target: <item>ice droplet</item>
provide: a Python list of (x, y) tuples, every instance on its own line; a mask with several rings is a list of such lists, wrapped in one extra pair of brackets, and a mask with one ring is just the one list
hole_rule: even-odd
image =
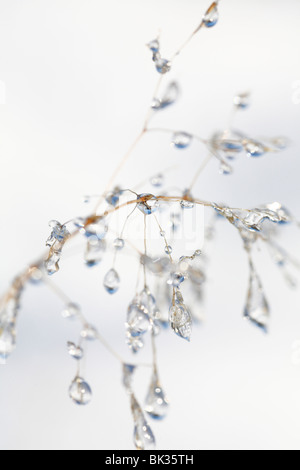
[(169, 402), (165, 395), (160, 383), (157, 372), (154, 371), (146, 399), (145, 404), (145, 410), (151, 418), (158, 420), (164, 419), (168, 411), (169, 406)]
[(178, 131), (173, 134), (172, 141), (172, 145), (179, 149), (184, 149), (186, 148), (192, 143), (193, 137), (192, 135), (186, 132)]
[(268, 304), (263, 290), (261, 281), (258, 275), (255, 270), (251, 268), (249, 287), (246, 305), (244, 313), (244, 317), (249, 320), (264, 331), (267, 332), (268, 325), (270, 313)]
[(155, 439), (152, 431), (145, 418), (141, 408), (136, 399), (132, 393), (131, 398), (131, 408), (134, 420), (134, 441), (135, 445), (138, 450), (149, 450), (154, 449), (155, 445)]
[(175, 82), (171, 82), (168, 86), (164, 94), (161, 99), (157, 98), (155, 98), (152, 104), (152, 109), (156, 110), (161, 110), (175, 103), (179, 97), (180, 91), (178, 84)]
[(190, 314), (184, 304), (180, 304), (171, 307), (169, 314), (169, 321), (174, 332), (179, 336), (188, 341), (190, 341), (191, 334), (192, 330), (192, 319)]
[(226, 162), (224, 161), (222, 161), (219, 168), (220, 174), (225, 175), (231, 175), (233, 172), (233, 167)]
[(167, 255), (171, 255), (173, 251), (173, 248), (169, 245), (168, 244), (165, 248), (165, 252)]
[(119, 290), (120, 284), (120, 278), (117, 272), (113, 267), (111, 270), (109, 270), (104, 279), (104, 286), (106, 290), (109, 294), (113, 294), (117, 292)]
[(106, 250), (106, 242), (103, 238), (99, 240), (96, 236), (92, 236), (88, 238), (86, 250), (84, 255), (84, 259), (87, 266), (91, 267), (95, 266), (101, 262), (103, 258), (103, 256)]
[(61, 256), (61, 249), (53, 250), (55, 249), (51, 248), (50, 251), (48, 258), (45, 260), (44, 264), (48, 275), (52, 275), (58, 272), (60, 268), (59, 265), (60, 260)]
[(205, 15), (204, 16), (203, 21), (206, 27), (210, 28), (216, 25), (219, 19), (219, 14), (217, 4), (218, 3), (214, 2), (207, 11)]
[(133, 374), (134, 374), (136, 367), (135, 365), (129, 364), (123, 364), (123, 384), (125, 388), (129, 391), (131, 391)]
[(147, 44), (147, 46), (153, 53), (155, 53), (159, 52), (160, 48), (160, 44), (158, 39), (155, 39), (151, 41)]
[(164, 183), (164, 178), (163, 174), (160, 173), (152, 177), (150, 180), (151, 185), (155, 187), (161, 187)]
[(154, 195), (145, 193), (137, 196), (137, 200), (139, 200), (140, 201), (137, 206), (140, 211), (145, 215), (150, 215), (157, 211), (159, 207), (159, 201)]
[(144, 347), (144, 341), (142, 336), (133, 336), (131, 333), (130, 329), (128, 328), (126, 331), (126, 343), (131, 351), (134, 353), (136, 353), (141, 349)]
[(1, 361), (5, 361), (12, 353), (15, 350), (16, 346), (16, 339), (15, 322), (10, 322), (6, 323), (4, 322), (0, 322), (0, 359)]
[(244, 147), (247, 153), (247, 156), (252, 157), (260, 157), (264, 155), (265, 153), (265, 149), (264, 145), (256, 141), (247, 141)]
[(73, 320), (80, 317), (81, 313), (81, 309), (80, 308), (77, 304), (73, 303), (68, 303), (70, 304), (67, 304), (62, 312), (62, 314), (63, 318)]
[(233, 101), (235, 106), (240, 109), (245, 109), (249, 107), (250, 103), (251, 94), (249, 92), (246, 92), (238, 94), (234, 97), (234, 99)]
[(92, 396), (92, 391), (88, 383), (85, 382), (82, 378), (78, 377), (76, 377), (72, 383), (69, 389), (69, 395), (70, 397), (73, 401), (74, 402), (79, 405), (86, 405), (91, 402)]
[(117, 249), (115, 250), (122, 250), (124, 248), (125, 244), (125, 243), (124, 239), (118, 238), (116, 238), (113, 243), (115, 248)]
[(154, 60), (157, 72), (161, 73), (159, 74), (164, 74), (168, 73), (171, 69), (171, 63), (169, 60), (162, 58), (161, 58), (159, 54), (156, 54)]
[(127, 326), (131, 336), (134, 337), (139, 336), (149, 331), (150, 327), (150, 320), (148, 312), (143, 305), (141, 305), (135, 301), (129, 305), (127, 316)]
[(80, 334), (82, 338), (88, 341), (94, 341), (97, 339), (98, 335), (98, 331), (94, 326), (90, 324), (86, 324)]
[(68, 351), (70, 356), (75, 359), (77, 360), (81, 360), (83, 357), (83, 355), (84, 353), (82, 348), (71, 342), (68, 342), (67, 345)]
[(65, 225), (62, 225), (57, 221), (54, 220), (49, 222), (49, 225), (52, 229), (51, 235), (49, 237), (46, 242), (46, 246), (51, 247), (57, 242), (55, 241), (62, 242), (67, 238), (68, 238), (70, 234), (67, 229)]

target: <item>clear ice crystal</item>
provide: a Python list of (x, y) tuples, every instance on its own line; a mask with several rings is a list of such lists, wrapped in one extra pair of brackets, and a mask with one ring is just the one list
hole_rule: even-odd
[(191, 315), (184, 304), (180, 303), (179, 304), (172, 306), (169, 313), (169, 321), (174, 332), (179, 336), (188, 341), (190, 341), (192, 330), (192, 319)]
[(62, 313), (63, 318), (73, 320), (79, 318), (81, 315), (81, 311), (80, 306), (76, 304), (71, 302), (66, 305), (63, 310)]
[(148, 43), (147, 46), (153, 53), (158, 53), (160, 49), (160, 44), (158, 39), (157, 38), (153, 40)]
[(116, 250), (120, 250), (119, 251), (123, 249), (125, 245), (125, 243), (124, 239), (118, 238), (116, 238), (113, 243)]
[(256, 273), (253, 268), (251, 270), (247, 300), (244, 313), (244, 317), (266, 332), (268, 327), (270, 312), (269, 307), (263, 289), (261, 281), (257, 273)]
[(163, 186), (164, 182), (164, 175), (160, 173), (151, 178), (150, 181), (151, 185), (155, 187), (159, 187)]
[(46, 242), (46, 246), (51, 247), (58, 241), (58, 242), (62, 242), (66, 240), (70, 235), (70, 234), (65, 225), (62, 225), (57, 221), (54, 220), (49, 222), (49, 225), (52, 229), (51, 235), (49, 237)]
[(137, 450), (150, 450), (155, 448), (155, 439), (152, 431), (146, 420), (142, 410), (134, 395), (132, 393), (131, 398), (131, 408), (134, 421), (134, 442)]
[(108, 229), (107, 221), (105, 217), (98, 217), (84, 218), (78, 217), (75, 222), (75, 226), (80, 229), (81, 232), (88, 238), (93, 237), (93, 239), (97, 238), (100, 240), (106, 237)]
[(16, 338), (15, 323), (14, 321), (6, 322), (2, 322), (0, 319), (0, 361), (6, 361), (6, 360), (14, 351), (16, 347)]
[(160, 420), (166, 417), (169, 407), (169, 402), (161, 386), (157, 372), (158, 371), (154, 371), (153, 374), (148, 392), (145, 403), (145, 410), (152, 419)]
[(119, 275), (116, 270), (113, 268), (108, 271), (109, 272), (105, 275), (104, 282), (104, 286), (106, 290), (109, 294), (113, 294), (117, 292), (119, 290), (120, 284), (120, 279)]
[(171, 255), (173, 251), (173, 250), (172, 246), (168, 245), (165, 247), (165, 252), (167, 255)]
[(119, 204), (120, 198), (120, 197), (122, 194), (122, 190), (118, 187), (115, 188), (115, 189), (107, 194), (105, 199), (106, 201), (110, 206), (115, 207)]
[(154, 55), (154, 61), (156, 68), (157, 72), (161, 74), (165, 74), (169, 72), (171, 69), (171, 62), (168, 60), (161, 57), (159, 53), (158, 53)]
[(172, 145), (177, 148), (180, 149), (185, 149), (191, 145), (193, 138), (194, 137), (190, 134), (186, 132), (180, 131), (173, 133), (172, 141)]
[(226, 162), (224, 161), (222, 161), (219, 168), (220, 174), (225, 175), (231, 175), (233, 172), (233, 167)]
[(168, 86), (162, 98), (155, 98), (152, 104), (152, 109), (157, 110), (155, 111), (161, 110), (175, 103), (179, 97), (180, 91), (179, 87), (177, 83), (173, 81)]
[(233, 103), (234, 102), (235, 107), (239, 109), (244, 109), (248, 108), (250, 104), (251, 95), (249, 92), (246, 92), (238, 94), (234, 97)]
[(86, 249), (84, 255), (85, 264), (89, 267), (93, 267), (100, 263), (102, 260), (107, 247), (106, 240), (97, 238), (99, 237), (93, 236), (92, 236), (88, 238)]
[(126, 343), (131, 351), (136, 354), (138, 351), (144, 347), (144, 340), (142, 336), (133, 336), (129, 328), (127, 328), (126, 333)]
[(50, 250), (48, 257), (45, 261), (44, 263), (46, 271), (48, 275), (52, 275), (58, 272), (60, 268), (59, 264), (61, 257), (62, 252), (61, 247), (57, 248), (56, 249), (56, 245), (54, 245)]
[(137, 196), (137, 200), (139, 201), (137, 206), (140, 211), (145, 215), (150, 215), (157, 211), (159, 207), (159, 201), (154, 195), (146, 193), (144, 193)]
[(245, 143), (244, 147), (247, 153), (247, 156), (252, 157), (260, 157), (264, 155), (266, 151), (265, 146), (261, 143), (256, 141), (250, 140), (249, 140)]
[(207, 11), (204, 16), (203, 21), (205, 26), (209, 28), (215, 26), (217, 23), (219, 19), (219, 14), (217, 4), (218, 3), (214, 2)]
[(73, 402), (79, 405), (86, 405), (91, 402), (92, 396), (92, 391), (88, 383), (83, 380), (82, 378), (78, 377), (76, 377), (71, 384), (70, 388), (69, 389), (69, 395)]
[(182, 272), (178, 272), (174, 271), (176, 272), (171, 272), (169, 277), (167, 281), (167, 284), (173, 287), (177, 288), (184, 282), (185, 278), (184, 274)]
[(86, 324), (82, 330), (80, 334), (82, 338), (88, 341), (95, 341), (98, 337), (98, 332), (97, 328), (90, 324)]
[(123, 384), (126, 389), (130, 392), (132, 387), (132, 381), (133, 375), (136, 369), (136, 366), (131, 364), (123, 364)]
[(144, 305), (139, 304), (135, 301), (130, 304), (128, 309), (127, 316), (127, 325), (128, 331), (133, 338), (141, 335), (149, 331), (150, 327), (150, 319), (149, 314)]
[(80, 360), (82, 359), (84, 354), (83, 349), (79, 346), (72, 342), (68, 342), (67, 345), (69, 355), (76, 360)]

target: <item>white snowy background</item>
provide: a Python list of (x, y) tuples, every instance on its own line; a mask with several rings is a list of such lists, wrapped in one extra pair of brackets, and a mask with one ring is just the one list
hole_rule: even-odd
[[(44, 250), (44, 242), (49, 233), (48, 221), (54, 218), (63, 222), (88, 210), (82, 203), (82, 195), (101, 193), (109, 176), (139, 131), (157, 79), (146, 43), (162, 30), (161, 42), (166, 56), (171, 55), (197, 25), (210, 1), (204, 0), (0, 0), (0, 78), (1, 82), (0, 135), (1, 266), (0, 289), (4, 291), (15, 274)], [(206, 322), (194, 331), (191, 345), (170, 334), (161, 336), (158, 342), (161, 379), (172, 403), (169, 416), (164, 422), (152, 424), (160, 449), (300, 449), (300, 372), (299, 351), (300, 329), (300, 293), (288, 289), (264, 251), (255, 255), (272, 308), (270, 335), (265, 336), (242, 319), (248, 279), (247, 261), (238, 238), (231, 227), (221, 222), (212, 252), (208, 276)], [(234, 93), (246, 90), (253, 91), (253, 106), (237, 117), (236, 126), (253, 136), (286, 135), (292, 140), (288, 151), (253, 161), (245, 157), (236, 162), (234, 176), (219, 176), (217, 164), (213, 161), (199, 180), (195, 193), (200, 198), (223, 201), (238, 207), (254, 207), (260, 203), (278, 200), (288, 206), (300, 220), (299, 198), (300, 38), (299, 26), (300, 4), (299, 0), (222, 0), (220, 4), (220, 22), (214, 29), (201, 32), (176, 61), (170, 76), (181, 83), (183, 92), (179, 103), (157, 117), (156, 125), (191, 131), (205, 137), (226, 126)], [(127, 397), (120, 384), (120, 366), (98, 343), (89, 346), (86, 376), (94, 391), (94, 401), (86, 408), (74, 407), (66, 393), (76, 369), (66, 352), (66, 340), (77, 340), (78, 326), (64, 322), (60, 315), (62, 303), (44, 287), (30, 287), (25, 292), (18, 330), (18, 348), (6, 366), (0, 367), (0, 449), (132, 449), (132, 424)], [(133, 294), (136, 270), (128, 257), (119, 267), (124, 283), (118, 294), (111, 298), (103, 290), (102, 279), (111, 262), (111, 256), (94, 271), (87, 271), (78, 256), (64, 261), (62, 270), (54, 280), (83, 307), (85, 314), (124, 357), (131, 358), (123, 340), (126, 308)], [(206, 152), (196, 144), (184, 153), (170, 148), (166, 135), (150, 135), (137, 148), (117, 182), (129, 188), (163, 168), (177, 166), (168, 176), (173, 184), (188, 185)], [(299, 230), (288, 228), (283, 230), (281, 240), (295, 255), (300, 254)], [(142, 369), (137, 375), (137, 389), (141, 400), (150, 375)], [(139, 360), (147, 362), (148, 347)]]

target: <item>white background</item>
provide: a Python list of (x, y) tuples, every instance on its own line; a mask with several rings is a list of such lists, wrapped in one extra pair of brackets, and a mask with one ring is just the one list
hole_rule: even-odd
[[(67, 220), (86, 211), (80, 199), (85, 194), (99, 194), (116, 165), (140, 130), (157, 79), (146, 44), (162, 29), (162, 45), (166, 56), (171, 55), (199, 22), (208, 2), (204, 0), (51, 0), (0, 0), (0, 77), (6, 88), (6, 102), (0, 106), (1, 291), (6, 289), (12, 276), (43, 251), (50, 219)], [(153, 425), (159, 449), (277, 449), (300, 448), (300, 364), (295, 364), (294, 348), (300, 337), (300, 318), (299, 293), (290, 291), (265, 253), (257, 253), (256, 258), (273, 311), (270, 335), (266, 337), (242, 320), (248, 274), (246, 260), (238, 238), (231, 227), (221, 223), (211, 258), (209, 274), (206, 323), (194, 332), (191, 346), (172, 335), (162, 335), (158, 344), (162, 381), (173, 404), (167, 421)], [(299, 0), (259, 0), (246, 1), (224, 0), (220, 3), (221, 22), (211, 30), (202, 31), (177, 60), (170, 76), (179, 80), (183, 90), (180, 102), (157, 118), (156, 125), (187, 130), (208, 138), (214, 130), (226, 127), (233, 95), (238, 91), (253, 90), (253, 106), (238, 117), (236, 126), (252, 135), (287, 135), (293, 141), (290, 150), (255, 161), (242, 158), (236, 163), (234, 176), (222, 178), (214, 161), (201, 178), (195, 192), (197, 196), (242, 207), (278, 200), (288, 205), (299, 219), (299, 92), (294, 87), (300, 79)], [(88, 408), (76, 408), (67, 398), (67, 388), (76, 370), (65, 350), (66, 340), (76, 340), (77, 326), (65, 324), (60, 317), (61, 303), (45, 288), (36, 289), (29, 287), (24, 296), (17, 351), (0, 371), (0, 449), (132, 449), (132, 425), (127, 398), (120, 384), (120, 366), (98, 345), (90, 346), (86, 375), (93, 388), (94, 400)], [(67, 261), (55, 280), (84, 307), (86, 314), (125, 357), (131, 358), (123, 342), (125, 312), (134, 290), (136, 271), (129, 262), (120, 263), (121, 276), (127, 280), (115, 298), (108, 298), (101, 285), (105, 269), (110, 267), (111, 258), (93, 272), (84, 270), (79, 257)], [(193, 145), (185, 154), (171, 150), (165, 135), (147, 136), (134, 153), (119, 179), (122, 186), (130, 187), (162, 168), (178, 164), (178, 169), (170, 174), (170, 180), (184, 188), (205, 156), (203, 148)], [(299, 251), (299, 231), (286, 229), (281, 240), (296, 255)], [(137, 378), (140, 394), (150, 378), (142, 369)], [(147, 349), (139, 360), (147, 360)]]

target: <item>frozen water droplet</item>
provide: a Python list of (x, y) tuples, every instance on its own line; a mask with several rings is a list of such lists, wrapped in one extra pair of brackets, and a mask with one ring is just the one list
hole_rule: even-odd
[(99, 218), (97, 217), (87, 218), (87, 219), (78, 217), (74, 223), (76, 227), (80, 229), (80, 230), (87, 238), (91, 237), (101, 239), (105, 238), (108, 230), (107, 222), (104, 216)]
[(81, 360), (83, 357), (83, 355), (84, 353), (82, 348), (71, 342), (68, 342), (67, 345), (68, 351), (70, 356), (75, 359), (77, 360)]
[(140, 336), (150, 330), (150, 320), (148, 310), (146, 310), (144, 306), (139, 304), (134, 301), (134, 302), (130, 304), (128, 309), (127, 316), (127, 324), (128, 330), (132, 337)]
[(120, 278), (117, 272), (113, 267), (111, 270), (109, 270), (104, 279), (104, 286), (106, 290), (109, 294), (113, 294), (117, 292), (120, 286)]
[(0, 358), (1, 362), (6, 360), (12, 353), (15, 350), (16, 346), (16, 338), (15, 323), (13, 322), (4, 323), (6, 322), (0, 322)]
[(96, 236), (92, 237), (92, 236), (88, 238), (86, 250), (84, 256), (84, 258), (85, 262), (88, 267), (92, 267), (100, 263), (106, 250), (106, 242), (103, 238), (99, 240)]
[(131, 351), (134, 353), (136, 353), (141, 349), (142, 349), (144, 345), (144, 341), (142, 336), (133, 336), (131, 333), (130, 329), (128, 328), (126, 331), (126, 343)]
[(132, 378), (136, 368), (137, 367), (131, 364), (124, 364), (123, 367), (123, 384), (125, 388), (129, 391), (131, 391), (132, 383)]
[(166, 236), (166, 232), (162, 230), (161, 232), (160, 230), (160, 236), (163, 238), (167, 237)]
[(140, 211), (145, 215), (150, 215), (157, 211), (159, 207), (159, 201), (154, 195), (143, 193), (145, 194), (138, 195), (136, 199), (140, 201), (137, 206)]
[(244, 314), (245, 318), (246, 318), (266, 332), (268, 326), (270, 313), (268, 303), (265, 297), (260, 278), (255, 271), (251, 268), (249, 287), (246, 305)]
[(234, 104), (237, 108), (241, 109), (245, 109), (249, 107), (250, 103), (250, 100), (251, 96), (249, 92), (246, 92), (238, 94), (234, 97)]
[(68, 303), (70, 304), (67, 304), (62, 312), (62, 314), (63, 318), (73, 320), (79, 318), (81, 315), (81, 310), (79, 306), (77, 304), (73, 303)]
[[(219, 145), (220, 149), (227, 153), (227, 152), (236, 153), (242, 152), (243, 150), (243, 143), (237, 140), (222, 139)], [(228, 157), (226, 153), (226, 155), (227, 159)]]
[(98, 331), (93, 325), (87, 324), (86, 324), (80, 334), (82, 338), (83, 338), (88, 341), (95, 341), (98, 337)]
[(45, 261), (44, 265), (48, 275), (52, 275), (58, 272), (60, 268), (59, 267), (59, 263), (61, 256), (61, 249), (53, 251), (52, 247), (51, 249), (48, 257)]
[(231, 165), (224, 161), (222, 161), (219, 168), (220, 174), (225, 175), (231, 175), (233, 173), (233, 169)]
[(92, 396), (92, 391), (89, 385), (82, 378), (78, 377), (76, 377), (72, 383), (69, 389), (69, 395), (70, 397), (73, 401), (74, 402), (79, 405), (86, 405), (91, 402)]
[(109, 192), (106, 196), (106, 201), (110, 206), (115, 207), (119, 204), (120, 198), (120, 194), (121, 196), (122, 192), (119, 187), (116, 187), (113, 191)]
[(69, 236), (70, 234), (67, 229), (65, 225), (61, 225), (58, 221), (49, 221), (49, 225), (52, 229), (51, 235), (49, 237), (46, 242), (46, 246), (51, 247), (58, 241), (58, 242), (62, 242), (66, 240)]
[(186, 148), (192, 143), (193, 137), (192, 135), (186, 132), (182, 132), (180, 131), (174, 133), (172, 139), (172, 145), (179, 149), (184, 149)]
[(171, 255), (173, 251), (172, 247), (169, 245), (165, 247), (165, 252), (167, 255)]
[(180, 203), (182, 209), (193, 209), (195, 205), (193, 201), (187, 200), (182, 200)]
[(35, 285), (39, 284), (42, 282), (43, 278), (43, 274), (40, 268), (36, 267), (31, 270), (30, 278), (30, 282)]
[(290, 212), (287, 208), (283, 206), (279, 203), (277, 202), (273, 202), (275, 203), (266, 204), (265, 206), (261, 206), (262, 209), (266, 209), (276, 213), (279, 218), (280, 223), (287, 223), (292, 222), (293, 218)]
[(145, 406), (145, 410), (151, 418), (159, 420), (164, 419), (168, 411), (169, 406), (169, 402), (165, 395), (165, 394), (162, 388), (156, 370), (153, 374), (148, 393), (146, 399)]
[(265, 153), (265, 147), (261, 143), (254, 141), (247, 141), (245, 144), (245, 149), (249, 157), (260, 157), (264, 155)]
[(276, 149), (280, 150), (284, 150), (288, 147), (290, 142), (289, 141), (286, 137), (282, 137), (276, 137), (272, 139), (271, 140), (271, 144), (275, 146)]
[(219, 19), (219, 14), (216, 1), (214, 2), (207, 11), (205, 15), (204, 16), (203, 21), (206, 27), (210, 28), (216, 25)]
[(163, 174), (158, 174), (154, 176), (153, 176), (150, 181), (151, 185), (155, 187), (161, 187), (164, 183), (164, 178)]
[(114, 241), (114, 247), (118, 250), (122, 250), (124, 248), (125, 244), (125, 243), (124, 239), (118, 238), (117, 237)]
[(168, 284), (176, 288), (177, 288), (184, 282), (185, 278), (184, 274), (180, 272), (172, 272), (167, 282)]
[(171, 63), (169, 60), (162, 58), (158, 55), (156, 55), (155, 58), (154, 62), (155, 62), (156, 69), (160, 74), (164, 74), (168, 73), (171, 69)]
[(152, 108), (155, 110), (160, 110), (165, 108), (175, 103), (179, 97), (180, 91), (178, 84), (175, 82), (171, 82), (168, 86), (165, 92), (165, 93), (161, 99), (157, 98), (155, 98), (152, 104)]
[(190, 314), (184, 304), (179, 304), (181, 305), (176, 305), (171, 307), (169, 314), (169, 320), (172, 328), (177, 335), (188, 341), (190, 341), (191, 334), (192, 330), (192, 319)]
[(134, 441), (135, 445), (138, 450), (149, 450), (154, 449), (155, 445), (155, 439), (151, 429), (146, 420), (140, 406), (132, 393), (131, 400), (131, 407), (134, 420)]
[(152, 52), (157, 53), (158, 53), (160, 48), (160, 44), (158, 39), (155, 39), (151, 41), (147, 44), (147, 46)]

